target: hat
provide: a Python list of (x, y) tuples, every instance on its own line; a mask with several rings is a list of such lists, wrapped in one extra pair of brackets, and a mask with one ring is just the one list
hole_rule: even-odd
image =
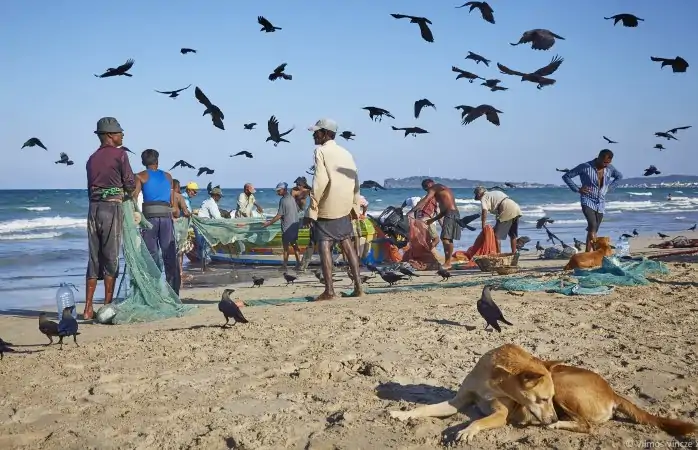
[(275, 190), (278, 191), (282, 189), (286, 189), (288, 188), (288, 184), (284, 182), (279, 182), (281, 183), (278, 183)]
[(191, 190), (198, 191), (199, 189), (199, 187), (197, 183), (193, 181), (191, 181), (186, 184), (185, 188)]
[(217, 187), (213, 187), (215, 188), (212, 188), (209, 194), (210, 196), (217, 195), (223, 197), (223, 194), (221, 189)]
[(478, 196), (483, 194), (486, 192), (486, 188), (482, 186), (479, 186), (475, 188), (473, 192), (474, 196)]
[(102, 117), (97, 123), (95, 134), (120, 133), (124, 131), (117, 120), (112, 117)]
[(338, 125), (334, 120), (325, 118), (318, 120), (314, 126), (308, 128), (308, 130), (314, 132), (318, 130), (322, 129), (336, 133), (338, 129)]

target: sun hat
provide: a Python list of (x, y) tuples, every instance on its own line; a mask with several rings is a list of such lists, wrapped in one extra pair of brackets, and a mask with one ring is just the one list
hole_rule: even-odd
[(338, 129), (338, 124), (332, 119), (325, 118), (317, 121), (314, 126), (309, 127), (308, 130), (314, 132), (318, 130), (322, 129), (336, 133)]
[(116, 119), (112, 117), (102, 117), (97, 123), (96, 129), (94, 133), (97, 134), (118, 133), (122, 133), (124, 130)]

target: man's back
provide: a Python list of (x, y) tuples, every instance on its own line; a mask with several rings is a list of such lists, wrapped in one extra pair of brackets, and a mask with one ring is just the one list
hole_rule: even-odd
[(124, 150), (110, 146), (104, 146), (96, 150), (89, 158), (86, 164), (88, 194), (91, 201), (97, 201), (102, 199), (102, 191), (111, 188), (131, 188), (135, 187), (135, 177), (133, 173), (127, 156)]
[(317, 218), (334, 219), (348, 215), (354, 207), (358, 207), (359, 187), (357, 168), (353, 156), (349, 152), (331, 139), (323, 145), (316, 148), (315, 153), (316, 170), (313, 182), (312, 196), (318, 207)]

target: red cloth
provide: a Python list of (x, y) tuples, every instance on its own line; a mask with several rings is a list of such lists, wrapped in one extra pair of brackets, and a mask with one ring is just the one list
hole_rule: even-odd
[(489, 225), (486, 225), (473, 244), (467, 251), (458, 251), (454, 253), (453, 257), (460, 261), (468, 261), (464, 266), (471, 267), (475, 267), (476, 265), (473, 260), (473, 256), (483, 256), (497, 253), (496, 246), (496, 239), (493, 228)]
[(402, 261), (410, 263), (415, 270), (438, 270), (439, 264), (431, 250), (430, 240), (428, 229), (428, 225), (423, 221), (409, 218), (410, 228), (410, 233), (409, 246), (403, 253)]

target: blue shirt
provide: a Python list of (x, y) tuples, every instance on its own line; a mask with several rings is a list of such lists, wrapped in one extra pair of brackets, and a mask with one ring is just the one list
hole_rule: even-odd
[(603, 187), (599, 187), (599, 182), (596, 165), (596, 160), (591, 160), (576, 167), (563, 175), (562, 179), (573, 192), (579, 193), (579, 188), (572, 179), (578, 176), (583, 186), (588, 186), (591, 188), (589, 193), (585, 194), (581, 194), (581, 205), (586, 206), (600, 213), (604, 213), (605, 209), (605, 196), (609, 188), (610, 188), (623, 178), (622, 174), (612, 165), (609, 164), (605, 169), (603, 175)]
[(192, 210), (191, 205), (191, 201), (187, 192), (185, 191), (181, 194), (185, 202), (187, 209), (191, 212)]

